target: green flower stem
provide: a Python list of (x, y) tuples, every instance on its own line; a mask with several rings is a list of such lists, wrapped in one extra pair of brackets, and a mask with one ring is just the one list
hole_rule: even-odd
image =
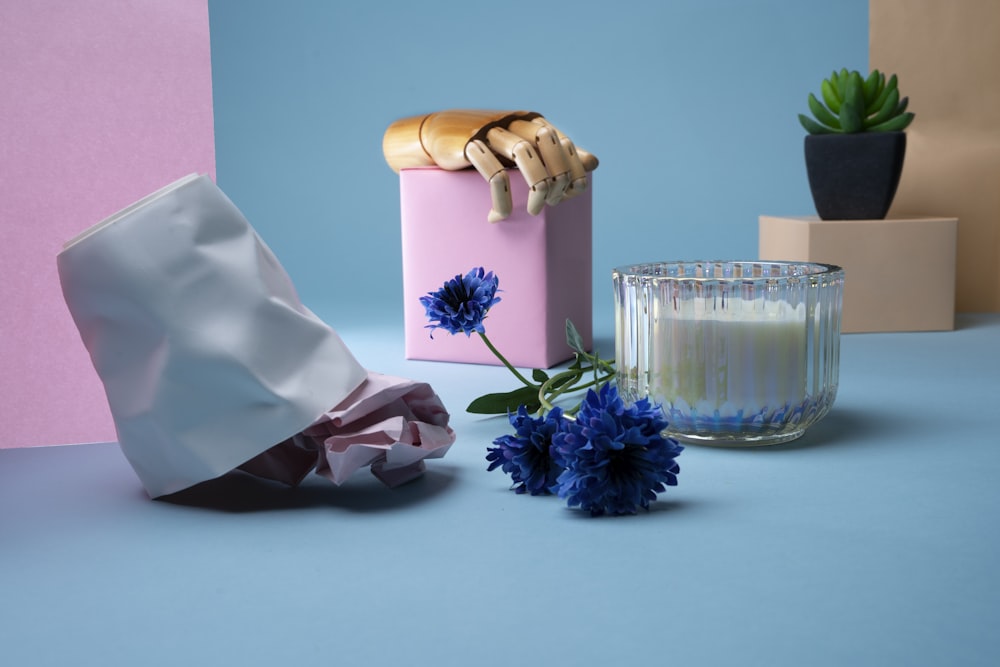
[(477, 332), (483, 341), (490, 350), (514, 375), (517, 378), (528, 387), (536, 387), (537, 385), (526, 378), (508, 361), (492, 343), (488, 338), (485, 333)]
[(596, 355), (587, 353), (581, 353), (577, 352), (578, 356), (582, 357), (591, 364), (594, 369), (598, 368), (611, 374), (615, 373), (614, 363), (601, 358)]
[[(602, 384), (614, 378), (614, 372), (603, 376), (598, 376), (595, 372), (595, 378), (579, 385), (575, 384), (587, 371), (593, 370), (589, 368), (582, 368), (563, 372), (550, 378), (543, 383), (539, 389), (539, 401), (544, 410), (550, 410), (555, 406), (552, 401), (568, 391), (578, 391)], [(573, 381), (562, 382), (564, 378), (574, 377)], [(562, 383), (556, 389), (552, 387), (558, 383)]]
[(595, 355), (588, 355), (586, 357), (594, 367), (598, 367), (602, 370), (607, 372), (610, 374), (614, 374), (615, 370), (613, 362), (608, 361), (600, 358)]
[[(569, 389), (573, 389), (572, 385), (581, 377), (582, 371), (578, 369), (562, 372), (546, 380), (539, 388), (539, 401), (543, 409), (550, 410), (555, 406), (548, 397), (551, 390), (551, 398), (554, 399)], [(554, 389), (552, 387), (558, 383), (562, 383), (558, 388)], [(565, 380), (568, 378), (574, 378), (571, 380)]]

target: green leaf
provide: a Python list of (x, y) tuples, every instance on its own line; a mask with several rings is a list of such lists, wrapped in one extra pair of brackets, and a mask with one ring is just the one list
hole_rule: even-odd
[(848, 78), (845, 97), (843, 99), (844, 104), (852, 104), (859, 112), (864, 110), (865, 105), (864, 92), (864, 81), (859, 72), (852, 70)]
[(874, 126), (877, 126), (895, 117), (895, 112), (900, 102), (898, 90), (893, 88), (876, 115), (865, 121), (865, 125), (869, 129)]
[(853, 133), (860, 132), (864, 129), (863, 120), (856, 106), (851, 102), (846, 101), (841, 108), (840, 115), (841, 126), (844, 133)]
[(879, 94), (877, 98), (869, 103), (865, 110), (865, 116), (870, 115), (883, 107), (885, 101), (892, 92), (897, 89), (898, 83), (897, 77), (894, 73)]
[(841, 102), (831, 81), (825, 79), (821, 84), (821, 92), (826, 104), (834, 114), (839, 113)]
[(893, 114), (893, 118), (899, 115), (906, 111), (908, 104), (908, 97), (903, 97), (899, 102), (899, 104)]
[(571, 320), (567, 319), (566, 322), (566, 339), (569, 347), (578, 353), (586, 355), (588, 353), (585, 349), (583, 340)]
[(912, 112), (906, 112), (881, 124), (868, 128), (868, 132), (881, 132), (902, 131), (912, 122), (914, 115)]
[(823, 124), (835, 128), (839, 128), (840, 124), (839, 119), (831, 113), (831, 111), (821, 104), (814, 94), (810, 93), (808, 99), (808, 104), (813, 114), (818, 121)]
[(837, 87), (836, 89), (839, 97), (842, 102), (846, 100), (847, 84), (849, 76), (849, 71), (843, 67), (837, 76)]
[(880, 74), (879, 70), (875, 69), (871, 71), (868, 77), (864, 82), (864, 97), (866, 102), (870, 102), (877, 98), (880, 91), (879, 88)]
[(837, 131), (820, 124), (812, 119), (802, 114), (798, 114), (798, 119), (807, 132), (811, 134), (826, 134), (835, 133)]
[(548, 375), (544, 370), (540, 369), (532, 369), (532, 379), (540, 384), (544, 382), (549, 379)]
[(538, 398), (538, 388), (524, 386), (509, 392), (487, 394), (474, 399), (466, 409), (468, 413), (481, 414), (505, 414), (516, 411), (520, 405), (524, 405), (530, 413), (538, 410), (540, 406)]
[(883, 94), (886, 88), (886, 79), (884, 73), (879, 72), (879, 78), (874, 95), (866, 99), (867, 106), (865, 110), (865, 116), (870, 115), (876, 111), (880, 107), (877, 103)]

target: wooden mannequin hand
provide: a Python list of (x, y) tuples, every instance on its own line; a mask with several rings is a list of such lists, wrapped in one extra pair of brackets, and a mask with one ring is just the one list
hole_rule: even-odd
[(529, 187), (528, 212), (536, 216), (546, 204), (554, 205), (585, 190), (587, 186), (586, 174), (597, 167), (599, 161), (593, 155), (575, 147), (573, 142), (538, 113), (523, 111), (449, 110), (398, 120), (390, 125), (383, 138), (383, 150), (386, 161), (395, 172), (407, 167), (436, 166), (450, 171), (474, 167), (491, 184), (492, 208), (487, 218), (492, 223), (509, 217), (512, 209), (507, 168), (514, 167), (520, 170)]

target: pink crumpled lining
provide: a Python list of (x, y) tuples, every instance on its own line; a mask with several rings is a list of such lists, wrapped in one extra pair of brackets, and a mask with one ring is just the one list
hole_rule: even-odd
[(391, 487), (407, 482), (421, 475), (425, 469), (424, 459), (442, 458), (455, 440), (455, 433), (448, 425), (450, 415), (429, 384), (368, 371), (368, 378), (342, 402), (316, 420), (310, 427), (260, 454), (237, 468), (254, 475), (292, 485), (300, 483), (312, 470), (339, 485), (360, 468), (369, 467), (374, 475)]

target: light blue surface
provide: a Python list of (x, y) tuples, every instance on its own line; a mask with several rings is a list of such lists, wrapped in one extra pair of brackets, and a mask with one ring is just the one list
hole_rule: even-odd
[(341, 334), (363, 362), (433, 383), (453, 412), (458, 442), (421, 480), (392, 491), (362, 472), (339, 488), (315, 476), (296, 491), (237, 479), (216, 488), (216, 509), (149, 501), (115, 445), (100, 445), (0, 451), (0, 658), (4, 665), (120, 664), (125, 665), (506, 665), (510, 664), (581, 665), (633, 664), (813, 666), (872, 665), (995, 665), (1000, 653), (996, 622), (1000, 608), (1000, 562), (997, 416), (1000, 316), (961, 316), (956, 332), (844, 336), (840, 393), (832, 413), (795, 444), (751, 451), (689, 446), (681, 456), (681, 481), (638, 517), (592, 519), (554, 499), (514, 495), (500, 472), (486, 472), (485, 446), (507, 428), (503, 420), (474, 417), (461, 412), (474, 387), (502, 388), (509, 381), (501, 368), (403, 361), (401, 336), (391, 328), (346, 328)]
[[(594, 308), (610, 308), (610, 270), (619, 264), (676, 259), (757, 259), (757, 216), (814, 213), (804, 165), (802, 129), (795, 116), (807, 111), (806, 98), (835, 67), (867, 69), (869, 8), (866, 0), (712, 0), (535, 2), (516, 0), (500, 3), (431, 0), (413, 3), (210, 0), (218, 182), (282, 259), (307, 304), (330, 305), (336, 327), (360, 315), (402, 318), (398, 178), (384, 162), (380, 143), (386, 127), (397, 118), (449, 108), (532, 109), (540, 112), (601, 160), (594, 182)], [(444, 278), (471, 267), (445, 267)]]

